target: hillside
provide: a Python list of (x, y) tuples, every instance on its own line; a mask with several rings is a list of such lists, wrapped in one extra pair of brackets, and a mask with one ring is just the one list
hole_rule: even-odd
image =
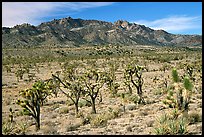
[(36, 47), (40, 46), (59, 47), (69, 47), (87, 45), (105, 45), (109, 44), (116, 45), (149, 45), (172, 46), (198, 46), (202, 45), (202, 36), (198, 35), (177, 35), (169, 33), (163, 30), (154, 30), (146, 26), (128, 22), (123, 20), (119, 20), (113, 23), (109, 22), (95, 20), (91, 20), (75, 19), (70, 17), (66, 18), (60, 19), (55, 19), (49, 22), (41, 23), (40, 25), (36, 26), (24, 23), (24, 24), (14, 26), (13, 28), (2, 27), (2, 48), (15, 47)]

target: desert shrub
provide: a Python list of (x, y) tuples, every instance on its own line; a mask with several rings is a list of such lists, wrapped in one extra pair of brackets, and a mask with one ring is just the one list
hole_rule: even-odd
[(181, 113), (176, 107), (175, 109), (173, 109), (170, 113), (170, 117), (173, 119), (177, 119)]
[(52, 109), (50, 110), (55, 110), (59, 108), (60, 106), (60, 104), (56, 103), (54, 103), (50, 108)]
[(23, 122), (18, 123), (14, 121), (15, 122), (11, 122), (11, 120), (7, 119), (5, 120), (3, 120), (2, 123), (2, 134), (5, 135), (25, 135), (25, 133), (26, 133), (29, 126), (27, 123), (23, 123)]
[(29, 125), (30, 124), (26, 123), (21, 122), (17, 124), (17, 131), (16, 132), (21, 135), (25, 135), (28, 129)]
[(100, 114), (98, 115), (93, 115), (93, 117), (91, 119), (90, 123), (92, 127), (103, 127), (107, 125), (108, 118), (103, 115), (104, 114)]
[(67, 126), (66, 130), (67, 132), (72, 131), (78, 130), (76, 129), (78, 128), (82, 125), (80, 124), (71, 124)]
[(80, 116), (82, 120), (82, 125), (90, 124), (90, 123), (92, 116), (89, 114), (85, 116), (84, 115), (80, 115)]
[(160, 69), (162, 72), (163, 70), (165, 74), (165, 71), (169, 69), (170, 67), (170, 66), (166, 61)]
[(65, 114), (69, 113), (69, 108), (65, 107), (66, 108), (62, 107), (64, 108), (60, 108), (59, 111), (60, 114)]
[(14, 124), (10, 122), (6, 121), (3, 121), (2, 124), (2, 134), (5, 135), (13, 135), (14, 133)]
[(79, 101), (79, 107), (87, 106), (90, 107), (91, 106), (91, 102), (87, 100), (82, 99), (82, 100)]
[(188, 118), (188, 119), (190, 123), (188, 124), (194, 124), (198, 122), (201, 122), (202, 120), (202, 115), (197, 112), (191, 112), (193, 113), (189, 113)]
[(155, 89), (154, 91), (154, 95), (162, 95), (162, 93), (163, 93), (161, 89)]
[(183, 135), (188, 133), (187, 130), (188, 121), (187, 120), (185, 117), (181, 117), (177, 119), (173, 119), (169, 116), (166, 114), (162, 115), (158, 120), (157, 118), (157, 125), (158, 123), (157, 127), (154, 128), (154, 132), (158, 135)]
[(70, 106), (74, 105), (73, 101), (72, 101), (69, 99), (66, 100), (66, 105), (69, 106)]
[(43, 133), (47, 135), (58, 135), (57, 128), (56, 129), (54, 124), (51, 126), (49, 126), (47, 125), (43, 127)]
[(119, 117), (120, 115), (120, 110), (117, 106), (116, 108), (110, 108), (108, 109), (108, 113), (106, 113), (106, 116), (109, 118), (107, 119), (111, 119), (114, 118), (112, 119)]
[(129, 95), (129, 100), (132, 102), (136, 104), (139, 102), (139, 98), (138, 95), (131, 95), (130, 97)]
[(29, 73), (30, 72), (31, 64), (25, 63), (27, 64), (24, 64), (23, 68), (25, 72), (25, 73)]

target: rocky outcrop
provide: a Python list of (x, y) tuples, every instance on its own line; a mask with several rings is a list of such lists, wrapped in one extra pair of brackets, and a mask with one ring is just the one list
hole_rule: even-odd
[(154, 30), (146, 26), (128, 22), (129, 21), (119, 20), (113, 23), (109, 22), (95, 20), (91, 20), (75, 19), (70, 17), (66, 18), (60, 19), (55, 19), (49, 22), (44, 22), (37, 26), (26, 24), (18, 25), (11, 28), (2, 27), (2, 47), (23, 47), (46, 46), (52, 46), (56, 47), (58, 46), (62, 47), (79, 46), (84, 44), (93, 45), (103, 45), (107, 44), (120, 45), (149, 45), (172, 46), (195, 46), (202, 45), (202, 36), (198, 35), (177, 35), (171, 34), (163, 30)]

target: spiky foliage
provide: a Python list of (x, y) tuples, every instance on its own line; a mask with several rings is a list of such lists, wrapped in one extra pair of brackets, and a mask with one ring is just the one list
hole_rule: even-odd
[(179, 82), (179, 78), (178, 73), (176, 68), (173, 68), (172, 73), (173, 82), (175, 82), (175, 83)]
[(105, 79), (106, 73), (102, 72), (100, 72), (94, 69), (91, 69), (87, 71), (84, 75), (82, 79), (85, 87), (86, 93), (91, 99), (92, 109), (92, 113), (96, 113), (95, 101), (97, 97), (99, 94), (100, 89), (101, 89), (105, 82)]
[(173, 90), (169, 90), (165, 100), (162, 102), (167, 105), (171, 108), (174, 108), (186, 113), (188, 111), (190, 100), (191, 92), (193, 88), (193, 84), (190, 81), (188, 77), (186, 77), (183, 79), (183, 83), (178, 81), (178, 73), (176, 69), (174, 68), (172, 71), (173, 82), (174, 82), (173, 86), (174, 86)]
[(145, 102), (143, 97), (142, 86), (144, 82), (142, 76), (142, 72), (144, 69), (144, 67), (142, 66), (131, 64), (129, 64), (125, 70), (124, 76), (126, 85), (128, 85), (128, 87), (131, 91), (132, 89), (130, 84), (132, 84), (135, 88), (136, 86), (138, 97), (139, 95), (139, 100), (138, 102), (139, 104), (142, 103), (144, 104)]
[(39, 130), (40, 128), (40, 108), (43, 104), (43, 103), (47, 97), (50, 93), (49, 91), (49, 87), (45, 83), (41, 81), (37, 81), (30, 89), (22, 90), (19, 93), (19, 95), (23, 98), (22, 100), (18, 99), (17, 104), (21, 106), (23, 109), (23, 114), (26, 115), (31, 116), (35, 119), (36, 125), (36, 130)]
[(15, 135), (15, 131), (13, 130), (15, 130), (14, 123), (13, 123), (6, 121), (2, 121), (2, 135)]
[(185, 76), (187, 77), (184, 77), (183, 83), (186, 90), (192, 91), (193, 87), (193, 85), (190, 81), (189, 77)]
[(177, 118), (175, 119), (166, 114), (163, 115), (159, 118), (157, 120), (157, 125), (154, 129), (154, 132), (158, 135), (184, 135), (188, 133), (187, 128), (188, 122), (186, 118), (184, 117)]

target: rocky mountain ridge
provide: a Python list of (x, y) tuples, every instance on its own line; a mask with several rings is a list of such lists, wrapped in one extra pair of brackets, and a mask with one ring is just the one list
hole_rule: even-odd
[(119, 20), (113, 23), (104, 21), (92, 20), (74, 19), (70, 17), (60, 19), (55, 19), (49, 22), (44, 22), (37, 26), (30, 25), (25, 23), (20, 25), (17, 25), (12, 28), (2, 27), (2, 47), (35, 47), (39, 46), (60, 47), (69, 47), (87, 45), (105, 45), (109, 44), (116, 45), (149, 45), (172, 46), (198, 46), (202, 45), (202, 36), (198, 35), (177, 35), (169, 33), (163, 30), (154, 30), (146, 26), (128, 22), (129, 21)]

